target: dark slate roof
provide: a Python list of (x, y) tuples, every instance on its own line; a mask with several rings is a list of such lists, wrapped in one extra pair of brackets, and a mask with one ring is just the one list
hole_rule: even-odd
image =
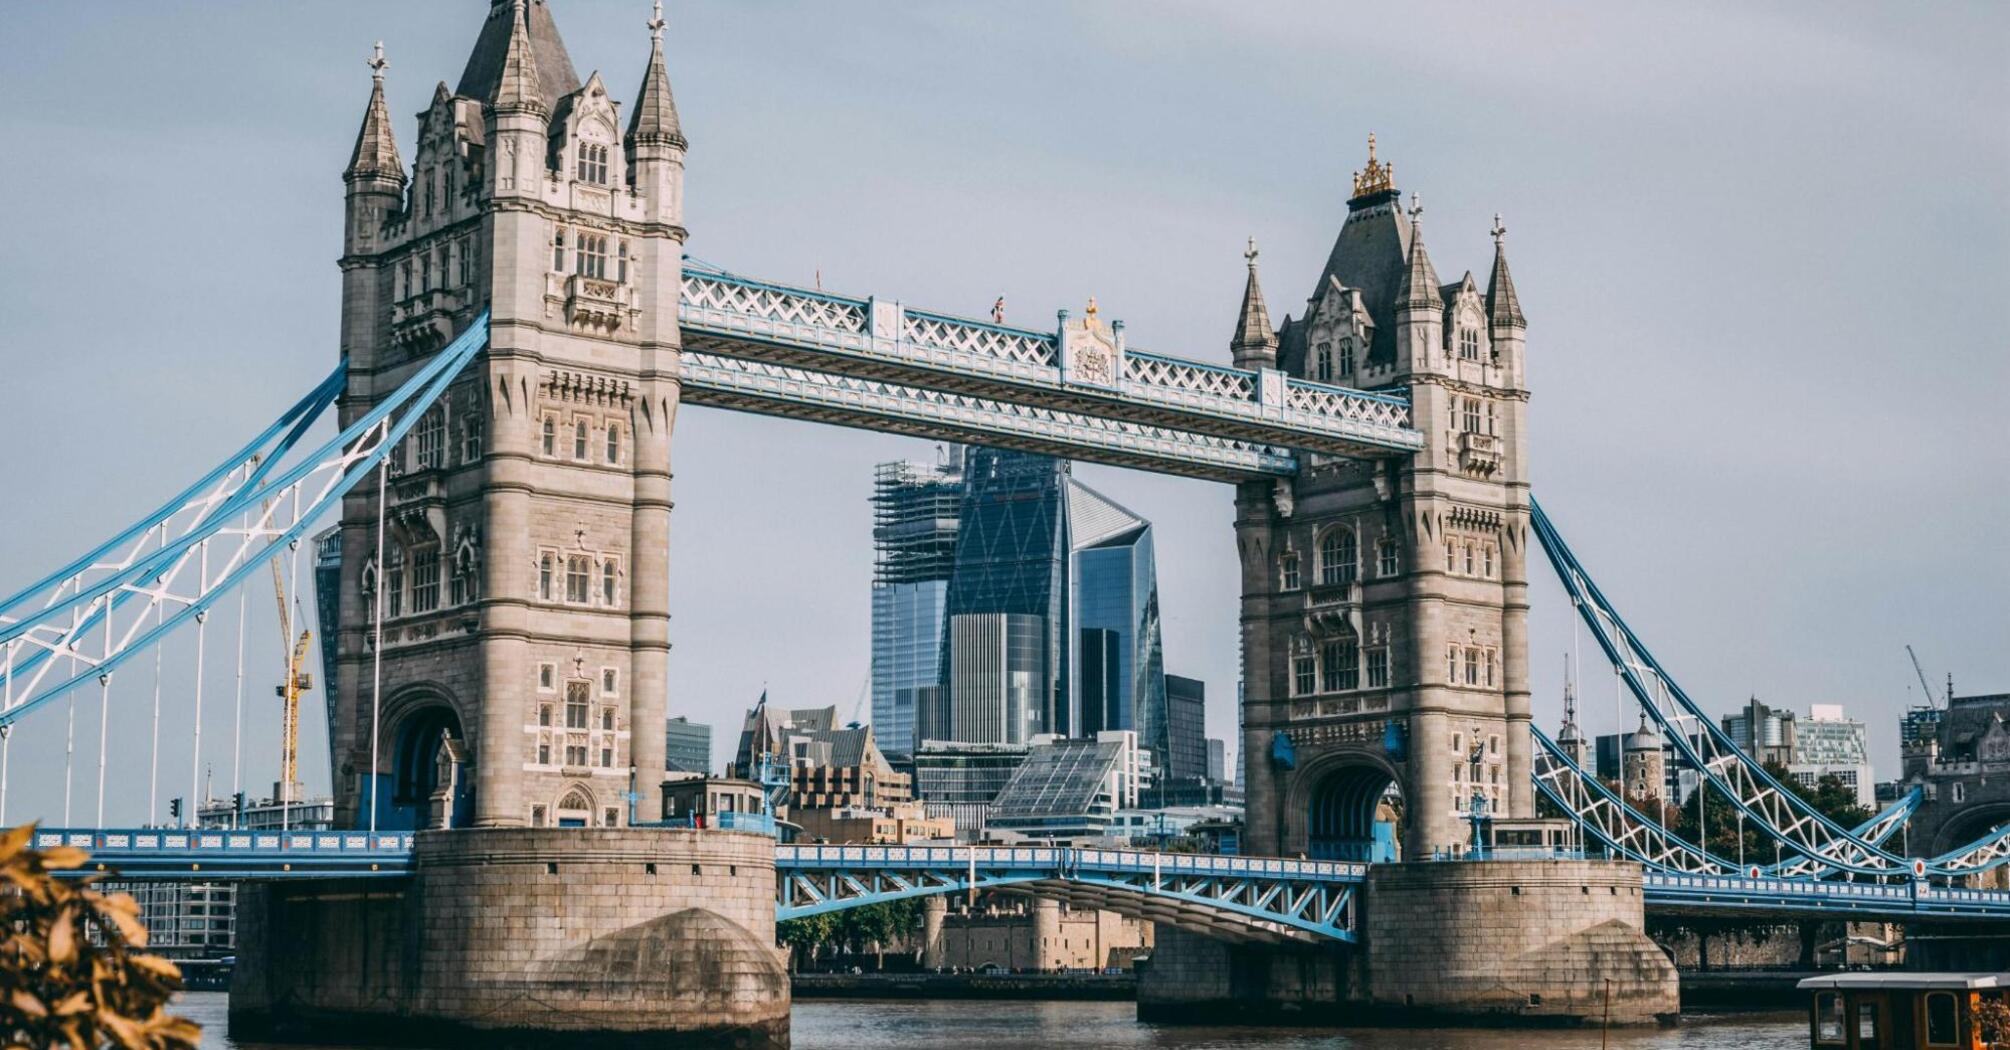
[(381, 78), (373, 79), (372, 91), (345, 176), (350, 178), (383, 177), (402, 180), (404, 176), (392, 124), (388, 115)]
[(1497, 239), (1495, 256), (1486, 294), (1486, 303), (1490, 324), (1497, 326), (1525, 327), (1526, 322), (1520, 306), (1505, 257), (1503, 245)]
[(1419, 232), (1413, 227), (1411, 231), (1408, 260), (1398, 285), (1396, 300), (1399, 305), (1410, 305), (1433, 309), (1441, 308), (1445, 302), (1439, 291), (1440, 283)]
[(664, 64), (661, 40), (653, 40), (644, 79), (636, 95), (636, 103), (627, 132), (628, 144), (672, 144), (682, 147), (685, 142)]
[[(456, 94), (488, 102), (494, 101), (507, 64), (512, 24), (513, 0), (494, 0), (457, 87)], [(564, 96), (582, 86), (545, 0), (527, 0), (526, 14), (529, 31), (529, 49), (541, 87), (541, 99), (548, 112)]]
[(1254, 258), (1249, 263), (1245, 292), (1231, 346), (1235, 349), (1276, 346), (1276, 337), (1271, 325), (1260, 286)]
[[(1394, 189), (1350, 200), (1349, 212), (1310, 299), (1316, 301), (1330, 278), (1349, 288), (1359, 289), (1375, 327), (1367, 363), (1392, 364), (1396, 358), (1395, 308), (1409, 250), (1409, 223), (1398, 203), (1398, 194)], [(1293, 352), (1294, 364), (1303, 359), (1303, 336), (1299, 332)]]

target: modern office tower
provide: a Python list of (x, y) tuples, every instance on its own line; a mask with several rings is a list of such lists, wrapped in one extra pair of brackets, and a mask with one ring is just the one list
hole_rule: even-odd
[(1165, 761), (1155, 764), (1161, 777), (1204, 779), (1210, 776), (1209, 742), (1205, 736), (1205, 683), (1199, 680), (1168, 674), (1165, 678), (1170, 742)]
[(1068, 739), (1045, 734), (1034, 741), (1023, 761), (991, 806), (990, 827), (1034, 838), (1067, 841), (1099, 838), (1109, 830), (1119, 810), (1136, 808), (1152, 777), (1149, 752), (1138, 744), (1135, 734), (1127, 731), (1103, 731), (1091, 739)]
[(952, 819), (957, 836), (967, 841), (979, 837), (987, 823), (991, 805), (1027, 756), (1027, 747), (1022, 745), (926, 741), (912, 754), (915, 790), (929, 816)]
[(881, 747), (891, 756), (905, 757), (920, 743), (915, 733), (919, 711), (933, 703), (941, 676), (945, 600), (955, 563), (959, 514), (964, 493), (961, 446), (951, 445), (939, 463), (889, 462), (876, 467), (873, 491), (875, 562), (872, 596), (872, 719)]
[(706, 724), (692, 723), (685, 715), (667, 719), (666, 728), (666, 771), (703, 774), (710, 772), (712, 727)]
[(1813, 787), (1824, 776), (1834, 776), (1855, 793), (1859, 804), (1867, 808), (1875, 807), (1875, 784), (1868, 753), (1867, 730), (1863, 722), (1847, 718), (1842, 705), (1811, 705), (1808, 719), (1796, 721), (1795, 752), (1788, 768), (1791, 775), (1804, 786)]
[(1212, 784), (1226, 784), (1226, 742), (1218, 738), (1206, 738), (1207, 760), (1207, 778)]
[[(1152, 527), (1149, 522), (1072, 477), (1066, 483), (1069, 601), (1067, 610), (1075, 646), (1071, 654), (1069, 736), (1088, 737), (1105, 730), (1133, 731), (1163, 769), (1174, 745), (1168, 713)], [(1205, 753), (1180, 775), (1200, 776)], [(1196, 734), (1191, 746), (1204, 748)]]
[(946, 592), (946, 647), (941, 678), (942, 689), (922, 735), (927, 738), (984, 743), (1026, 743), (1035, 733), (1072, 733), (1066, 704), (1069, 637), (1066, 628), (1068, 538), (1065, 490), (1070, 465), (1052, 457), (975, 447), (967, 455), (953, 574)]
[(1722, 728), (1740, 750), (1761, 763), (1774, 762), (1785, 766), (1794, 762), (1797, 736), (1795, 712), (1768, 706), (1752, 697), (1738, 713), (1722, 716), (1720, 723)]

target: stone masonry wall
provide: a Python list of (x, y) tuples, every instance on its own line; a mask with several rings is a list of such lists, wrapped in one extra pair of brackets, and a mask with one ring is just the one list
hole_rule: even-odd
[(336, 881), (252, 887), (241, 920), (245, 929), (231, 1003), (233, 1036), (445, 1045), (479, 1039), (483, 1045), (658, 1045), (670, 1034), (683, 1046), (786, 1047), (790, 999), (787, 976), (774, 942), (772, 839), (720, 831), (498, 828), (421, 834), (415, 875), (396, 888)]

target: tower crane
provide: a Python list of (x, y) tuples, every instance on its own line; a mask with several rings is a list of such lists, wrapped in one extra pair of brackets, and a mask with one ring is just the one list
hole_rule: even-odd
[(298, 748), (300, 695), (312, 689), (312, 677), (304, 668), (312, 632), (303, 628), (289, 650), (286, 645), (293, 632), (290, 608), (277, 556), (269, 561), (279, 614), (281, 644), (285, 655), (286, 676), (275, 692), (282, 701), (281, 767), (277, 794), (281, 805), (283, 822), (288, 804), (297, 798), (299, 785)]
[(1912, 646), (1908, 643), (1905, 647), (1922, 688), (1925, 705), (1930, 708), (1935, 707), (1933, 690), (1929, 684)]

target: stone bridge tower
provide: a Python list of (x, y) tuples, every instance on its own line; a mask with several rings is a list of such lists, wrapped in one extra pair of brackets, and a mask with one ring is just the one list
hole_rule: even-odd
[(1496, 221), (1493, 268), (1483, 289), (1470, 273), (1442, 285), (1425, 248), (1421, 206), (1404, 208), (1390, 169), (1376, 158), (1371, 137), (1367, 167), (1356, 175), (1347, 218), (1301, 316), (1271, 329), (1253, 255), (1233, 349), (1237, 365), (1370, 390), (1407, 391), (1426, 447), (1408, 458), (1373, 461), (1315, 457), (1293, 482), (1243, 484), (1238, 491), (1236, 528), (1241, 561), (1248, 853), (1358, 859), (1420, 859), (1470, 841), (1473, 799), (1483, 799), (1490, 815), (1532, 816), (1526, 629), (1527, 483), (1523, 321)]
[[(441, 82), (421, 115), (410, 171), (404, 167), (384, 100), (381, 50), (365, 118), (346, 174), (341, 351), (349, 361), (343, 419), (355, 419), (488, 308), (491, 343), (390, 458), (383, 555), (378, 557), (376, 484), (360, 484), (343, 505), (333, 751), (339, 822), (365, 824), (375, 775), (380, 827), (411, 827), (423, 822), (443, 740), (459, 740), (473, 768), (451, 806), (456, 824), (609, 826), (630, 823), (631, 766), (639, 789), (633, 819), (656, 819), (665, 739), (670, 434), (679, 399), (677, 317), (682, 245), (682, 172), (685, 146), (664, 66), (660, 4), (641, 88), (625, 116), (596, 72), (581, 83), (544, 0), (494, 0), (456, 87)], [(373, 768), (373, 603), (384, 603), (379, 731)]]

